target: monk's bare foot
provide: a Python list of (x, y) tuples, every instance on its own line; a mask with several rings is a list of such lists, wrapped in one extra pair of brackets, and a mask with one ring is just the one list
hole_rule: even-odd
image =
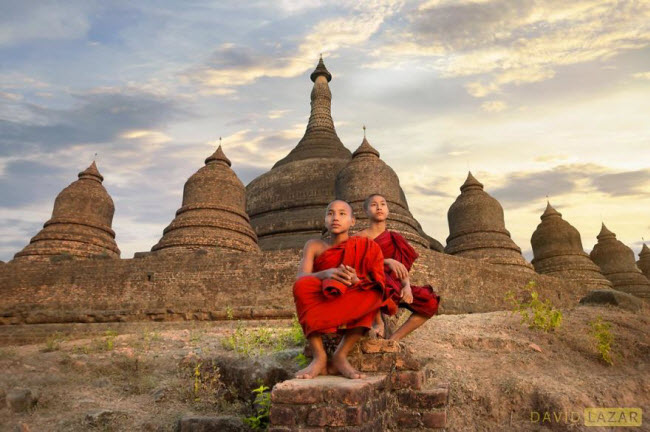
[(332, 358), (332, 364), (337, 370), (340, 374), (348, 378), (353, 379), (359, 379), (364, 378), (367, 376), (361, 373), (352, 367), (348, 360), (346, 356), (339, 356), (335, 354)]
[(311, 363), (306, 367), (302, 369), (295, 374), (295, 378), (302, 379), (312, 379), (319, 375), (327, 365), (327, 357), (320, 358), (315, 356)]
[(385, 337), (385, 331), (383, 322), (380, 323), (382, 324), (374, 323), (368, 333), (368, 334), (371, 339), (384, 339)]
[(328, 360), (326, 366), (325, 370), (326, 372), (325, 373), (329, 375), (340, 375), (340, 373), (336, 367), (333, 364), (331, 360)]

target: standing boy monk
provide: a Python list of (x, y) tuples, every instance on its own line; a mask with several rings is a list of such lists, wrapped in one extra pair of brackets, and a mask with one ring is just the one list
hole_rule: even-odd
[[(360, 236), (364, 236), (374, 240), (381, 248), (384, 256), (386, 285), (389, 297), (393, 300), (393, 304), (382, 309), (391, 316), (397, 312), (397, 305), (407, 308), (412, 312), (411, 317), (389, 338), (393, 340), (400, 340), (423, 324), (437, 312), (440, 301), (440, 297), (430, 285), (422, 286), (411, 286), (408, 273), (418, 254), (403, 236), (396, 232), (386, 230), (386, 221), (389, 211), (385, 197), (379, 194), (373, 194), (364, 201), (364, 209), (370, 220), (370, 226), (357, 234)], [(383, 336), (385, 331), (384, 325), (380, 312), (378, 312), (373, 327), (379, 336)]]
[[(349, 378), (363, 378), (364, 375), (355, 370), (347, 360), (347, 356), (350, 350), (366, 330), (371, 328), (374, 318), (385, 299), (383, 257), (380, 247), (376, 243), (365, 237), (349, 236), (348, 231), (355, 221), (352, 209), (346, 201), (336, 200), (328, 205), (325, 218), (325, 223), (331, 235), (329, 242), (317, 239), (307, 241), (303, 250), (303, 255), (299, 265), (298, 278), (294, 284), (293, 293), (299, 321), (313, 353), (313, 361), (305, 368), (296, 373), (296, 378), (313, 378), (322, 373), (340, 373)], [(332, 357), (329, 368), (321, 334), (326, 333), (333, 333), (341, 330), (345, 334)]]

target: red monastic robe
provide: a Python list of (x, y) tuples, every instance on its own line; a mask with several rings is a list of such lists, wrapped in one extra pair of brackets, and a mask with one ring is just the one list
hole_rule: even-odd
[(377, 311), (387, 299), (384, 279), (383, 256), (380, 248), (376, 243), (365, 237), (352, 236), (345, 241), (327, 249), (314, 259), (313, 272), (329, 269), (344, 264), (355, 268), (360, 281), (351, 287), (331, 279), (322, 280), (314, 276), (303, 276), (296, 280), (293, 287), (293, 293), (299, 321), (307, 338), (312, 332), (325, 333), (333, 333), (339, 330), (360, 327), (370, 328)]
[[(409, 304), (401, 302), (401, 297), (402, 283), (390, 269), (387, 265), (385, 268), (386, 290), (393, 302), (414, 312), (430, 318), (437, 313), (441, 297), (435, 293), (431, 285), (421, 286), (417, 286), (411, 285), (413, 296), (413, 302)], [(386, 230), (373, 240), (381, 247), (385, 259), (391, 258), (401, 262), (409, 272), (413, 263), (418, 258), (418, 254), (415, 250), (402, 235), (393, 231)], [(397, 312), (397, 308), (393, 307), (383, 307), (382, 311), (391, 315)]]

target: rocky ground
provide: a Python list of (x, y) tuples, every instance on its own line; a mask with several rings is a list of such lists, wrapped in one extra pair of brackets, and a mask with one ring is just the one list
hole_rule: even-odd
[[(200, 416), (219, 417), (230, 430), (245, 430), (241, 418), (253, 416), (260, 407), (252, 404), (253, 388), (287, 378), (301, 361), (295, 325), (288, 321), (227, 322), (181, 323), (175, 328), (149, 323), (120, 328), (120, 335), (108, 327), (101, 335), (79, 339), (53, 334), (40, 344), (0, 347), (0, 430), (5, 431), (23, 430), (36, 431), (174, 431), (180, 421), (185, 427), (192, 422), (213, 421)], [(432, 382), (449, 383), (448, 430), (597, 430), (564, 419), (576, 412), (581, 416), (584, 407), (639, 407), (650, 414), (650, 317), (647, 309), (636, 313), (610, 307), (581, 306), (563, 311), (563, 323), (553, 332), (533, 330), (520, 323), (520, 316), (506, 311), (478, 314), (436, 316), (405, 342), (425, 365)], [(613, 366), (601, 359), (589, 324), (598, 316), (611, 325)], [(541, 422), (546, 412), (561, 419)], [(540, 413), (540, 422), (531, 421), (531, 413)]]

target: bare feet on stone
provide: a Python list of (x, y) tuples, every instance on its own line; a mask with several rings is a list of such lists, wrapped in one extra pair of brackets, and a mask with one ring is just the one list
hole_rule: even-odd
[(311, 363), (306, 367), (300, 370), (295, 374), (295, 378), (302, 379), (312, 379), (316, 377), (323, 372), (323, 370), (327, 371), (327, 358), (314, 357)]
[(335, 354), (332, 358), (332, 366), (342, 375), (348, 378), (353, 379), (361, 379), (366, 377), (366, 375), (361, 373), (354, 368), (348, 361), (347, 357), (342, 356), (338, 356)]

